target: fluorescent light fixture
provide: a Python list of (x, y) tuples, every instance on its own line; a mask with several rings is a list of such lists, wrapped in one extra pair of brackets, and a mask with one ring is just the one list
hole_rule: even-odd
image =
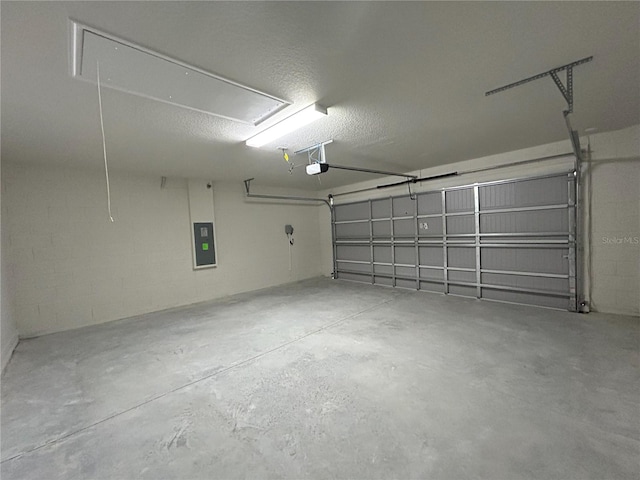
[(246, 146), (256, 147), (260, 147), (291, 132), (300, 128), (322, 117), (327, 115), (327, 110), (317, 104), (313, 104), (296, 113), (250, 138), (246, 142)]

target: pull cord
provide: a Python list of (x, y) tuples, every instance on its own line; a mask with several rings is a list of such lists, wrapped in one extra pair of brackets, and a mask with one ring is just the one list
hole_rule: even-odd
[(101, 92), (101, 87), (99, 67), (99, 62), (97, 62), (97, 74), (98, 96), (99, 109), (101, 130), (102, 136), (103, 154), (105, 170), (105, 174), (107, 195), (107, 204), (109, 217), (111, 222), (114, 222), (114, 219), (112, 215), (111, 208), (110, 186), (108, 168), (107, 159), (106, 144), (104, 126), (102, 103)]

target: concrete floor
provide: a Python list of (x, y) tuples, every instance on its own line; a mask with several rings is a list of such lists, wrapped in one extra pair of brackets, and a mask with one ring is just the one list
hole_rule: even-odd
[(640, 329), (637, 318), (592, 314), (584, 315), (320, 279), (20, 342), (2, 380), (1, 479), (144, 478), (373, 478), (607, 479), (640, 477)]

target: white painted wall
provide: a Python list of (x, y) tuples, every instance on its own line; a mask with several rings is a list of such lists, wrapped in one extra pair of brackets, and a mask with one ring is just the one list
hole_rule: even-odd
[[(2, 219), (7, 232), (2, 252), (7, 252), (7, 275), (15, 287), (9, 300), (21, 336), (30, 336), (69, 329), (299, 280), (320, 275), (318, 206), (255, 203), (244, 198), (243, 185), (213, 185), (218, 248), (218, 267), (193, 271), (192, 260), (187, 179), (168, 178), (164, 189), (160, 188), (161, 177), (138, 176), (114, 172), (110, 174), (114, 224), (109, 221), (106, 208), (104, 174), (100, 171), (6, 163), (3, 167)], [(295, 227), (295, 244), (292, 248), (292, 268), (289, 272), (289, 243), (283, 230), (286, 223)]]
[(11, 295), (11, 285), (9, 282), (7, 256), (7, 249), (5, 248), (6, 230), (4, 224), (6, 220), (6, 216), (2, 214), (2, 206), (0, 201), (0, 230), (0, 299), (0, 350), (1, 366), (0, 370), (3, 371), (10, 359), (14, 349), (18, 342), (18, 334), (13, 315), (10, 301)]
[(6, 272), (7, 273), (5, 251), (3, 247), (2, 252), (2, 267), (1, 269), (2, 275), (0, 308), (1, 312), (0, 335), (1, 369), (4, 371), (18, 342), (18, 333), (12, 311), (10, 299), (11, 286), (9, 284)]
[[(591, 173), (591, 224), (589, 224), (588, 205), (585, 213), (587, 233), (591, 240), (586, 252), (586, 260), (589, 261), (589, 247), (591, 252), (591, 282), (586, 285), (591, 291), (591, 307), (599, 311), (625, 314), (640, 315), (640, 126), (635, 128), (595, 135), (590, 138), (591, 150), (591, 160), (589, 164)], [(589, 187), (589, 168), (585, 176), (585, 188)]]
[[(592, 183), (592, 230), (585, 229), (583, 242), (586, 250), (585, 261), (588, 267), (589, 247), (593, 251), (591, 275), (585, 275), (585, 292), (591, 292), (593, 308), (603, 312), (633, 315), (640, 315), (640, 245), (634, 240), (639, 238), (640, 194), (640, 125), (623, 130), (593, 135), (590, 139), (581, 138), (582, 147), (586, 149), (589, 139), (592, 147), (593, 172)], [(417, 192), (470, 183), (565, 171), (573, 167), (572, 155), (542, 162), (503, 168), (424, 183), (411, 189)], [(436, 175), (455, 171), (462, 172), (488, 167), (494, 167), (518, 161), (523, 161), (571, 152), (571, 146), (569, 140), (412, 172), (420, 177)], [(330, 216), (328, 212), (319, 210), (322, 241), (322, 273), (329, 276), (333, 269), (332, 260)], [(369, 198), (376, 198), (406, 194), (406, 186), (396, 188), (365, 192), (336, 198), (336, 203), (346, 203)], [(357, 190), (399, 181), (398, 177), (388, 177), (351, 185), (322, 193), (325, 195)], [(588, 228), (588, 212), (585, 207), (584, 216)], [(587, 199), (588, 191), (585, 187), (584, 194)]]

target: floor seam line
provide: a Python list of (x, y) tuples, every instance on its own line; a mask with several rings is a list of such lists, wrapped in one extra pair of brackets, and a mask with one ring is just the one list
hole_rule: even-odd
[[(51, 440), (25, 451), (21, 452), (1, 461), (0, 465), (54, 444), (58, 443), (101, 424), (158, 400), (176, 392), (219, 375), (237, 367), (244, 365), (297, 342), (328, 329), (350, 319), (381, 306), (388, 304), (396, 300), (398, 298), (392, 298), (382, 302), (371, 306), (342, 318), (280, 345), (271, 349), (235, 363), (204, 377), (192, 381), (157, 395), (149, 399), (138, 404), (104, 418), (60, 437)], [(408, 294), (404, 293), (397, 296), (404, 296)]]

